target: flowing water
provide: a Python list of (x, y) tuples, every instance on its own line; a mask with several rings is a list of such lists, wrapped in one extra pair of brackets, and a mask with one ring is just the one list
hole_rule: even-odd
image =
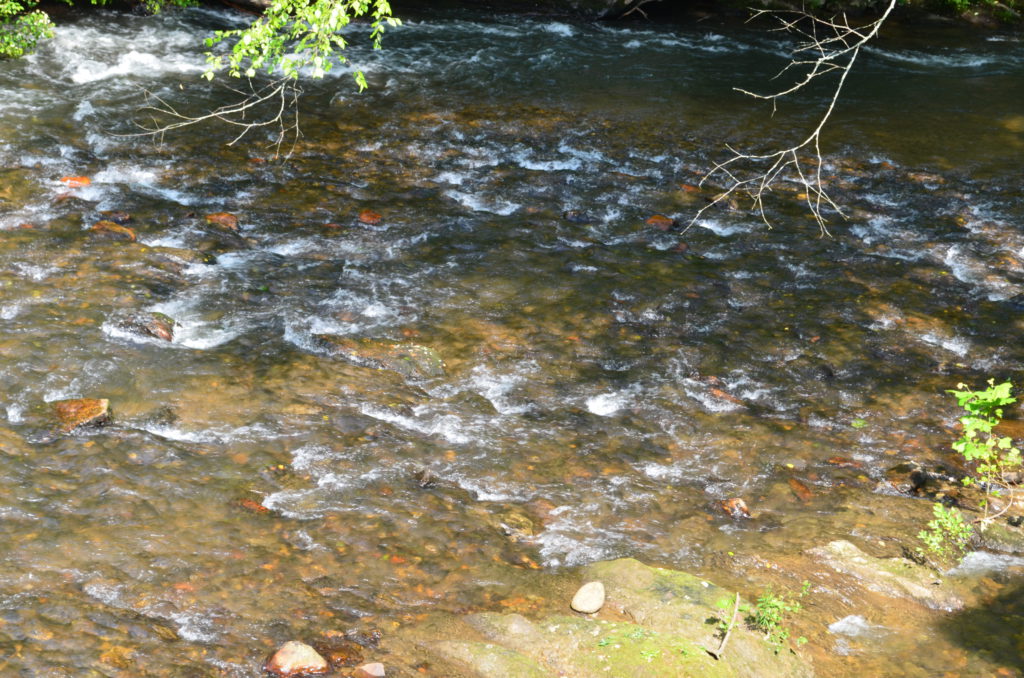
[[(279, 160), (264, 131), (231, 148), (232, 130), (213, 124), (174, 132), (161, 143), (135, 136), (144, 89), (194, 115), (237, 97), (221, 85), (203, 83), (202, 34), (241, 21), (229, 12), (191, 10), (154, 18), (114, 14), (72, 15), (36, 56), (0, 65), (0, 525), (0, 674), (16, 676), (255, 676), (266, 653), (285, 640), (334, 632), (383, 633), (426, 612), (529, 607), (544, 577), (596, 560), (626, 555), (711, 576), (752, 596), (767, 583), (795, 590), (809, 567), (802, 550), (844, 537), (879, 555), (901, 555), (930, 513), (931, 502), (898, 490), (889, 471), (905, 463), (948, 464), (956, 411), (944, 388), (1019, 375), (1024, 367), (1024, 46), (1019, 37), (917, 30), (865, 52), (827, 134), (828, 179), (850, 216), (823, 238), (794, 197), (800, 186), (784, 181), (769, 205), (773, 231), (744, 209), (710, 210), (688, 231), (646, 225), (656, 212), (687, 222), (710, 194), (691, 188), (728, 143), (756, 149), (793, 139), (816, 120), (824, 90), (794, 99), (775, 116), (731, 89), (768, 87), (786, 52), (777, 37), (745, 27), (570, 24), (537, 19), (456, 15), (409, 20), (379, 52), (353, 48), (371, 88), (360, 95), (343, 69), (305, 87), (298, 142), (286, 141)], [(1021, 667), (922, 608), (862, 611), (844, 591), (822, 586), (798, 624), (822, 675), (988, 675)], [(47, 402), (74, 397), (109, 398), (115, 416), (111, 426), (54, 438), (44, 430)], [(1021, 571), (1021, 559), (976, 557), (985, 575), (972, 574), (980, 601), (1005, 599)], [(119, 318), (143, 311), (163, 312), (179, 323), (172, 343), (127, 332)], [(110, 211), (128, 212), (138, 242), (104, 239), (88, 229)], [(388, 363), (389, 351), (414, 345), (445, 362), (443, 373)], [(734, 521), (719, 506), (732, 496), (746, 499), (754, 518)], [(1022, 617), (1010, 600), (998, 631), (1013, 642)], [(238, 233), (206, 223), (205, 214), (236, 214)], [(397, 675), (418, 675), (397, 655), (388, 661)], [(65, 176), (87, 176), (90, 185), (69, 189)], [(319, 334), (350, 341), (339, 354)]]

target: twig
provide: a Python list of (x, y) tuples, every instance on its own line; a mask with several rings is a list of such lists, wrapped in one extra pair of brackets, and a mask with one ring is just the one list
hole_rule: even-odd
[[(276, 138), (270, 143), (275, 147), (275, 154), (279, 157), (281, 148), (287, 138), (292, 137), (292, 148), (288, 151), (289, 156), (301, 136), (298, 100), (302, 91), (294, 79), (285, 77), (269, 82), (258, 89), (250, 79), (248, 91), (228, 87), (242, 98), (234, 103), (219, 107), (203, 115), (193, 116), (181, 112), (165, 99), (149, 91), (144, 91), (145, 105), (139, 110), (150, 117), (147, 123), (136, 123), (144, 131), (136, 133), (117, 135), (123, 137), (150, 136), (162, 141), (166, 133), (212, 120), (216, 120), (239, 128), (239, 132), (227, 145), (234, 145), (255, 129), (277, 126)], [(253, 116), (268, 108), (266, 115), (259, 117)]]
[[(645, 19), (649, 19), (648, 15), (640, 8), (644, 5), (657, 0), (638, 0), (633, 6), (617, 17), (620, 19), (624, 18), (635, 12), (639, 12)], [(631, 0), (625, 0), (627, 3)]]
[[(790, 61), (774, 78), (779, 77), (793, 69), (805, 69), (805, 73), (792, 85), (770, 94), (759, 94), (740, 88), (734, 88), (747, 96), (771, 102), (773, 116), (779, 100), (806, 87), (818, 78), (838, 73), (838, 79), (826, 109), (811, 132), (802, 141), (779, 151), (761, 154), (744, 152), (726, 145), (731, 157), (715, 164), (700, 181), (701, 186), (714, 175), (721, 174), (727, 179), (727, 187), (696, 213), (687, 228), (697, 222), (707, 210), (738, 193), (746, 193), (752, 200), (751, 209), (757, 212), (766, 226), (771, 227), (764, 205), (765, 194), (772, 190), (772, 186), (789, 167), (805, 190), (804, 199), (823, 235), (829, 235), (824, 212), (829, 208), (845, 219), (845, 213), (829, 194), (822, 176), (824, 162), (821, 150), (821, 133), (834, 111), (847, 78), (863, 46), (875, 38), (898, 0), (890, 0), (881, 16), (865, 26), (852, 27), (844, 14), (840, 18), (822, 19), (800, 11), (756, 10), (750, 20), (769, 15), (780, 23), (772, 30), (793, 34), (801, 38), (792, 51)], [(813, 151), (813, 167), (807, 168), (799, 153)], [(752, 170), (742, 173), (742, 168), (749, 165), (767, 167), (764, 171)]]
[(705, 648), (708, 653), (717, 660), (720, 660), (724, 653), (725, 648), (730, 637), (731, 632), (735, 625), (736, 621), (736, 616), (739, 608), (740, 600), (740, 596), (738, 592), (735, 595), (734, 609), (731, 616), (729, 625), (717, 650), (713, 651)]

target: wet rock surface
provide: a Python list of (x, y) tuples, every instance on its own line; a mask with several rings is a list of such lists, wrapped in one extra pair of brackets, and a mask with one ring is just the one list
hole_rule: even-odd
[(332, 335), (316, 335), (315, 339), (325, 346), (332, 355), (346, 359), (358, 364), (396, 372), (404, 377), (419, 378), (439, 377), (444, 375), (444, 363), (436, 351), (421, 345), (365, 339), (353, 339), (348, 337)]
[(598, 578), (607, 585), (607, 604), (593, 619), (556, 614), (533, 620), (516, 613), (475, 613), (453, 622), (453, 628), (463, 628), (459, 640), (432, 639), (413, 633), (417, 643), (436, 659), (460, 667), (463, 675), (479, 678), (564, 675), (587, 678), (612, 675), (644, 677), (665, 676), (814, 676), (809, 661), (789, 652), (778, 652), (760, 636), (740, 626), (733, 629), (728, 652), (719, 661), (712, 658), (705, 649), (719, 646), (717, 623), (722, 613), (717, 601), (732, 597), (732, 593), (707, 581), (682, 572), (648, 567), (633, 558), (596, 563), (583, 569), (584, 576)]
[(853, 576), (865, 587), (888, 596), (909, 598), (934, 609), (957, 610), (964, 606), (963, 598), (935, 571), (904, 558), (873, 558), (848, 541), (833, 541), (825, 546), (813, 549), (808, 553), (839, 573)]
[(54, 401), (51, 405), (57, 424), (57, 430), (62, 433), (70, 433), (80, 428), (102, 427), (111, 421), (111, 415), (108, 399), (85, 398)]

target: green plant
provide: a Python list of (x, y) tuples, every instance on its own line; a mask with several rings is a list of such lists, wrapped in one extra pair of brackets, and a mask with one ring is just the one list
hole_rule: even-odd
[[(922, 530), (917, 537), (924, 542), (929, 553), (943, 563), (956, 563), (965, 555), (974, 530), (965, 522), (963, 516), (957, 508), (948, 508), (940, 503), (934, 503), (933, 508), (934, 519), (927, 524), (927, 530)], [(917, 548), (918, 554), (923, 558), (925, 554), (923, 549)]]
[[(1012, 438), (995, 434), (992, 430), (1003, 420), (1003, 406), (1016, 402), (1016, 398), (1011, 395), (1013, 387), (1009, 381), (997, 385), (991, 378), (986, 389), (972, 392), (964, 383), (958, 384), (958, 390), (950, 390), (966, 413), (958, 419), (963, 427), (963, 434), (952, 446), (970, 464), (974, 464), (976, 477), (968, 477), (963, 480), (965, 486), (978, 485), (985, 493), (980, 503), (983, 511), (981, 529), (1014, 504), (1014, 493), (1010, 488), (1010, 476), (1022, 468), (1021, 450), (1013, 446)], [(1009, 496), (1005, 505), (996, 515), (991, 515), (991, 498), (1001, 496), (1005, 491)]]
[[(753, 625), (765, 634), (766, 641), (776, 646), (776, 651), (790, 638), (790, 630), (784, 625), (788, 616), (799, 612), (803, 609), (798, 599), (803, 598), (810, 590), (810, 582), (805, 581), (799, 594), (795, 597), (788, 597), (774, 593), (770, 586), (758, 598), (754, 609), (753, 620)], [(806, 638), (800, 637), (796, 643), (801, 644), (806, 642)]]
[[(205, 42), (210, 48), (227, 39), (234, 40), (229, 56), (207, 53), (208, 69), (204, 77), (212, 79), (216, 70), (226, 69), (232, 77), (254, 77), (258, 71), (278, 72), (287, 79), (297, 79), (302, 69), (308, 68), (307, 76), (320, 79), (337, 63), (347, 63), (343, 53), (347, 43), (341, 32), (355, 19), (364, 16), (370, 16), (370, 38), (375, 49), (379, 48), (386, 28), (400, 25), (400, 20), (394, 17), (388, 0), (274, 0), (269, 8), (245, 29), (218, 31)], [(355, 71), (354, 77), (361, 91), (367, 86), (362, 72)]]
[(39, 40), (53, 37), (53, 25), (47, 14), (35, 9), (36, 0), (0, 0), (0, 58), (15, 58), (34, 51)]

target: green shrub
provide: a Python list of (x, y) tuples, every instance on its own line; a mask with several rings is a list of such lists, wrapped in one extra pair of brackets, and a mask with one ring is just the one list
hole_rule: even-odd
[[(981, 523), (981, 530), (998, 515), (1008, 510), (1014, 501), (1014, 491), (1011, 487), (1010, 478), (1023, 467), (1020, 449), (1014, 447), (1011, 437), (997, 435), (992, 431), (1003, 419), (1003, 407), (1017, 401), (1011, 394), (1013, 387), (1009, 381), (997, 385), (990, 378), (988, 388), (980, 391), (969, 390), (965, 384), (958, 384), (958, 390), (950, 390), (966, 413), (959, 420), (963, 427), (963, 435), (951, 446), (970, 464), (974, 465), (975, 476), (968, 476), (962, 482), (967, 486), (979, 486), (985, 493), (980, 503), (984, 513)], [(1007, 494), (1007, 504), (994, 517), (991, 513), (991, 498)]]
[[(757, 600), (753, 616), (753, 625), (765, 634), (765, 638), (772, 644), (779, 648), (790, 638), (790, 631), (785, 625), (787, 617), (803, 610), (799, 600), (807, 594), (810, 588), (810, 582), (805, 581), (800, 593), (794, 598), (788, 597), (774, 593), (770, 587), (764, 591)], [(799, 645), (807, 641), (804, 637), (796, 639)]]
[[(917, 537), (924, 542), (928, 554), (942, 565), (958, 563), (966, 553), (973, 534), (973, 528), (964, 521), (962, 513), (957, 508), (948, 508), (940, 503), (934, 503), (933, 508), (934, 519), (927, 524), (927, 530), (922, 530)], [(919, 548), (918, 553), (921, 557), (925, 558), (925, 551)]]
[(36, 5), (35, 0), (0, 0), (0, 58), (16, 58), (34, 51), (39, 40), (53, 37), (53, 25), (48, 16), (40, 10), (31, 9)]

